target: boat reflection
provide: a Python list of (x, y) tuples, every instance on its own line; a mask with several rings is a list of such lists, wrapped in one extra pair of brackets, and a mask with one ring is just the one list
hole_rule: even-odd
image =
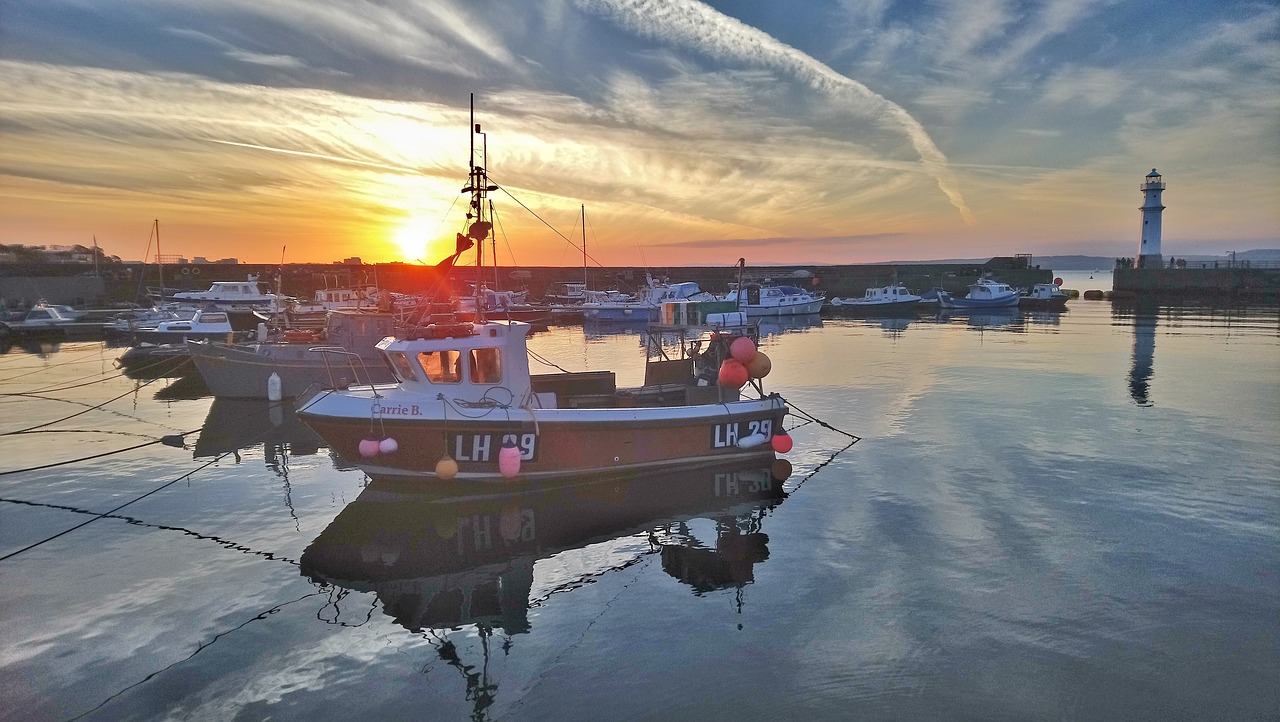
[(1021, 312), (1016, 307), (973, 310), (961, 309), (945, 309), (940, 311), (935, 319), (939, 323), (962, 323), (972, 328), (997, 330), (1013, 332), (1025, 332), (1025, 319)]
[(12, 353), (26, 353), (45, 359), (61, 350), (61, 340), (57, 339), (22, 337), (0, 337), (0, 355)]
[(761, 336), (781, 335), (787, 333), (800, 332), (810, 329), (821, 328), (823, 324), (821, 315), (817, 312), (813, 313), (787, 316), (762, 317), (750, 319), (758, 324), (759, 331)]
[(185, 375), (174, 377), (163, 377), (161, 378), (174, 378), (168, 385), (155, 392), (154, 399), (167, 401), (186, 400), (194, 400), (210, 396), (211, 392), (205, 384), (203, 378), (198, 375)]
[[(766, 466), (759, 463), (579, 482), (508, 493), (473, 496), (425, 495), (402, 483), (372, 481), (301, 554), (301, 573), (317, 585), (334, 588), (332, 594), (374, 593), (385, 615), (415, 634), (475, 625), (482, 641), (497, 630), (509, 636), (531, 631), (529, 611), (554, 595), (572, 591), (600, 577), (658, 555), (663, 570), (701, 595), (719, 589), (740, 589), (754, 580), (754, 566), (768, 559), (768, 538), (761, 528), (764, 515), (785, 498), (783, 483), (791, 468), (784, 460)], [(328, 613), (334, 623), (364, 623), (369, 605), (345, 621), (336, 602)], [(441, 656), (457, 651), (442, 634), (435, 636)]]
[[(784, 459), (767, 465), (720, 467), (547, 486), (508, 494), (444, 497), (413, 492), (411, 484), (372, 481), (301, 554), (300, 573), (330, 594), (320, 617), (327, 623), (359, 626), (373, 615), (369, 604), (342, 603), (350, 593), (373, 593), (384, 614), (402, 627), (429, 640), (442, 661), (466, 673), (465, 698), (474, 705), (474, 719), (485, 719), (485, 709), (495, 701), (499, 688), (489, 669), (490, 638), (501, 632), (508, 654), (513, 645), (512, 636), (531, 631), (530, 608), (657, 555), (662, 569), (698, 595), (735, 588), (738, 609), (743, 603), (742, 587), (754, 581), (754, 567), (769, 558), (768, 537), (762, 530), (763, 517), (786, 497), (782, 486), (791, 467)], [(456, 643), (449, 633), (470, 626), (476, 631)], [(473, 652), (484, 657), (473, 666), (462, 659)]]
[(263, 446), (265, 464), (282, 476), (287, 476), (288, 457), (315, 455), (323, 446), (323, 440), (298, 419), (292, 404), (256, 399), (214, 398), (194, 447), (193, 458), (205, 458), (230, 453), (240, 460), (239, 451)]

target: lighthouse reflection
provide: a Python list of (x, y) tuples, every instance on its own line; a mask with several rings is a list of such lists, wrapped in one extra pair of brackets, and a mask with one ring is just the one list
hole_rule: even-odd
[(1130, 397), (1138, 406), (1151, 406), (1150, 393), (1150, 382), (1153, 374), (1153, 370), (1156, 330), (1160, 307), (1154, 299), (1139, 299), (1135, 306), (1113, 304), (1113, 318), (1123, 319), (1131, 315), (1132, 319), (1134, 337), (1131, 364), (1128, 380)]

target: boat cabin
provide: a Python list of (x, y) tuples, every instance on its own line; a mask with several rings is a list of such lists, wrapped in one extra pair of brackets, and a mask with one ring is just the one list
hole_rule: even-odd
[(531, 327), (525, 323), (510, 321), (493, 321), (482, 324), (456, 323), (428, 325), (418, 338), (385, 338), (376, 345), (395, 374), (401, 388), (416, 394), (445, 394), (453, 404), (476, 405), (508, 404), (536, 409), (659, 406), (678, 406), (738, 400), (737, 390), (698, 384), (693, 358), (648, 362), (645, 386), (618, 389), (613, 371), (541, 374), (533, 375), (529, 370), (526, 337)]

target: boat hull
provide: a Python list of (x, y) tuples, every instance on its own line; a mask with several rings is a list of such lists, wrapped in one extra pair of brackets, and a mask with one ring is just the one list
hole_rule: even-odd
[(760, 305), (746, 305), (740, 306), (740, 310), (744, 311), (749, 318), (753, 318), (777, 316), (786, 316), (815, 314), (820, 312), (823, 306), (824, 300), (820, 298), (807, 302), (793, 304), (772, 306)]
[[(513, 482), (500, 473), (498, 458), (504, 440), (514, 443), (522, 458), (517, 478), (522, 481), (699, 466), (768, 457), (774, 453), (768, 441), (782, 425), (787, 409), (779, 397), (688, 407), (581, 409), (492, 409), (481, 419), (464, 419), (456, 409), (446, 418), (426, 418), (430, 411), (409, 403), (367, 396), (362, 411), (351, 412), (352, 392), (343, 395), (321, 394), (304, 402), (298, 416), (318, 433), (336, 453), (358, 465), (373, 478), (437, 481), (436, 465), (446, 454), (458, 463), (457, 482)], [(361, 457), (361, 440), (393, 438), (398, 448), (392, 453)], [(763, 442), (746, 448), (737, 443), (750, 436)]]
[(1015, 308), (1019, 306), (1020, 300), (1016, 293), (1007, 297), (987, 299), (954, 298), (948, 297), (941, 298), (940, 304), (943, 309), (982, 309), (1005, 308)]
[(832, 311), (842, 314), (872, 316), (880, 315), (915, 314), (920, 304), (919, 299), (907, 301), (879, 302), (864, 302), (857, 300), (846, 300), (839, 304), (833, 304), (823, 307), (823, 311)]
[[(347, 362), (349, 356), (327, 354), (312, 350), (317, 344), (260, 344), (232, 345), (217, 343), (189, 343), (188, 350), (192, 360), (213, 395), (219, 398), (268, 399), (269, 378), (274, 373), (280, 378), (282, 398), (293, 398), (312, 390), (344, 387), (352, 383), (390, 383), (394, 377), (381, 358), (363, 358), (363, 364)], [(330, 355), (327, 366), (325, 355)]]

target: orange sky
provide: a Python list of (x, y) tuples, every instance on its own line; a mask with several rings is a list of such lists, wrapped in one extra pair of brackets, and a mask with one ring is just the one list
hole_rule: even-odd
[[(232, 3), (235, 11), (177, 0), (150, 4), (121, 0), (132, 15), (59, 12), (60, 0), (10, 11), (0, 63), (0, 244), (100, 244), (109, 254), (140, 261), (157, 218), (164, 254), (255, 262), (437, 261), (464, 225), (470, 91), (487, 135), (502, 264), (575, 265), (581, 262), (580, 208), (587, 207), (587, 242), (594, 262), (609, 266), (757, 263), (840, 263), (1031, 254), (1135, 255), (1138, 242), (1141, 179), (1154, 165), (1165, 175), (1164, 250), (1168, 256), (1280, 246), (1280, 93), (1275, 85), (1280, 10), (1193, 4), (1155, 22), (1163, 34), (1116, 49), (1091, 33), (1098, 23), (1129, 23), (1140, 9), (1082, 3), (1063, 13), (1000, 15), (995, 6), (940, 2), (922, 17), (826, 16), (823, 24), (744, 3), (734, 18), (692, 0), (568, 3), (560, 16), (515, 2), (478, 30), (466, 4), (423, 3), (369, 18), (345, 7), (299, 20), (284, 2)], [(919, 41), (890, 31), (915, 23)], [(1159, 68), (1151, 68), (1144, 51), (1159, 52)]]

